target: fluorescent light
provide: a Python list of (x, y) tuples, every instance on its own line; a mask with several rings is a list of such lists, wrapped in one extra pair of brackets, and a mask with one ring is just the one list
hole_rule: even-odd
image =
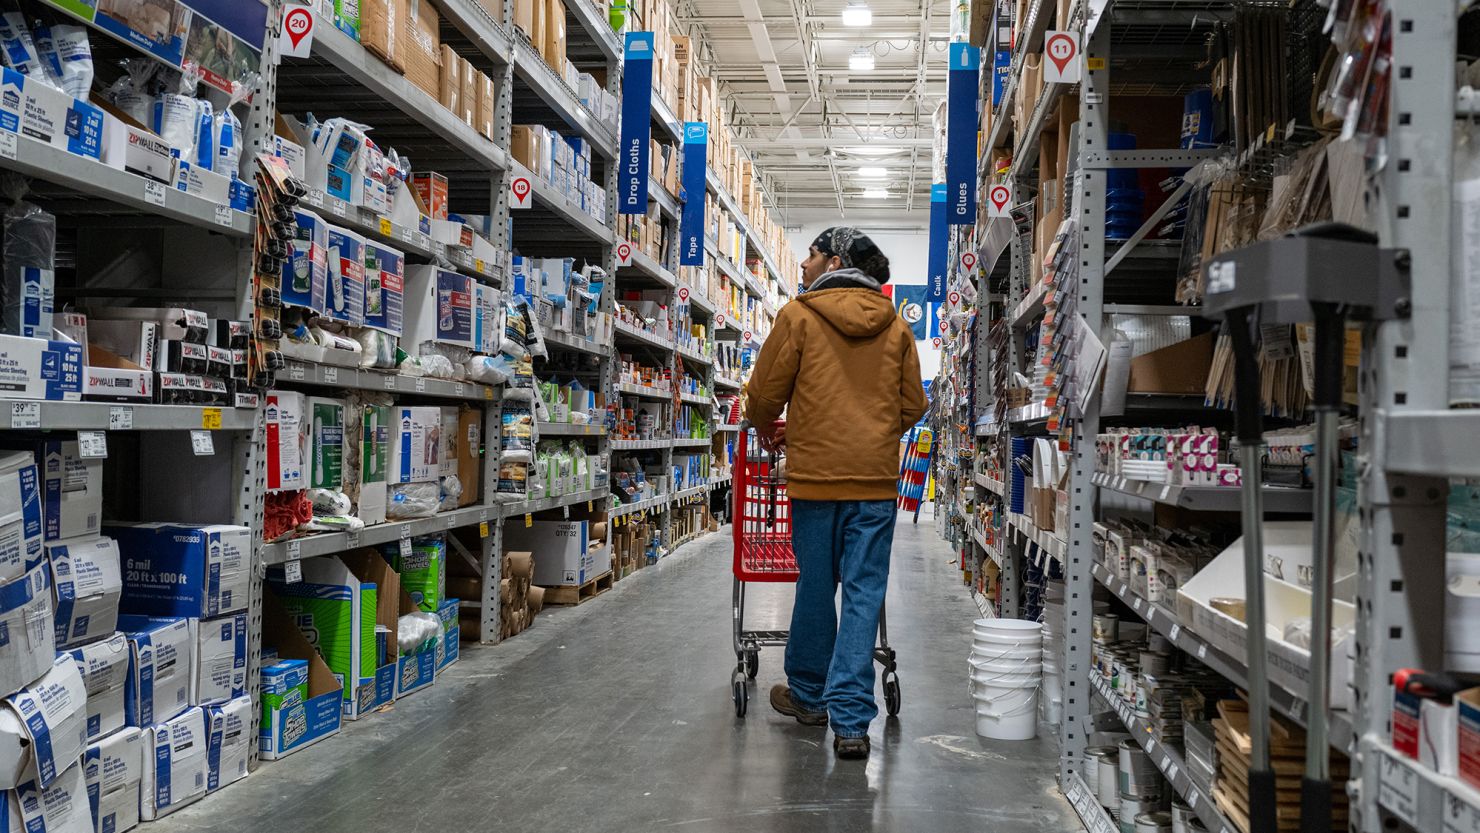
[(875, 67), (875, 57), (871, 50), (867, 47), (862, 47), (850, 54), (849, 63), (849, 68), (853, 71), (872, 71)]
[(851, 4), (842, 11), (842, 21), (844, 26), (853, 27), (866, 27), (872, 24), (872, 11), (867, 5), (859, 3)]
[(857, 176), (864, 178), (883, 178), (888, 176), (888, 169), (881, 167), (877, 167), (868, 166), (857, 169)]
[(863, 199), (878, 200), (888, 199), (890, 195), (888, 190), (884, 188), (869, 188), (864, 190)]
[(897, 155), (907, 152), (905, 148), (874, 145), (872, 146), (849, 146), (838, 149), (843, 153), (851, 155), (876, 158)]

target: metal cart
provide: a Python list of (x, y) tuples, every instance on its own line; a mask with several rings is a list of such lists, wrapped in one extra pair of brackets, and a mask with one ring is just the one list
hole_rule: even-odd
[[(791, 517), (784, 472), (784, 454), (774, 454), (764, 449), (747, 423), (738, 434), (733, 483), (733, 643), (738, 663), (732, 676), (732, 691), (737, 718), (747, 714), (749, 693), (748, 682), (757, 676), (761, 647), (785, 646), (790, 632), (783, 630), (744, 630), (745, 582), (796, 582), (799, 573), (792, 545)], [(881, 606), (879, 621), (879, 639), (873, 658), (883, 667), (883, 685), (887, 714), (893, 718), (900, 711), (901, 699), (895, 652), (888, 644), (885, 611)]]

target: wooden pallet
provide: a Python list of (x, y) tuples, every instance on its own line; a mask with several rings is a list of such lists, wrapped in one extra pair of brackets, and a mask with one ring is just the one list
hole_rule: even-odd
[(579, 586), (554, 586), (545, 588), (544, 605), (578, 605), (590, 600), (612, 588), (614, 581), (613, 572), (609, 571)]
[[(1212, 796), (1219, 810), (1241, 831), (1249, 830), (1247, 783), (1251, 745), (1247, 704), (1239, 701), (1224, 700), (1218, 703), (1219, 717), (1212, 721), (1219, 760), (1217, 782)], [(1270, 763), (1276, 777), (1275, 811), (1277, 828), (1281, 833), (1294, 833), (1300, 829), (1300, 790), (1304, 764), (1304, 733), (1299, 727), (1277, 718), (1271, 722)], [(1332, 832), (1339, 833), (1347, 829), (1348, 801), (1344, 787), (1350, 763), (1344, 755), (1334, 752), (1331, 763), (1332, 779)]]

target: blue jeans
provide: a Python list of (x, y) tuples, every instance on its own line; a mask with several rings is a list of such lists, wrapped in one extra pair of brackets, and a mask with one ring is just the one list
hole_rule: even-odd
[[(870, 722), (878, 713), (874, 692), (874, 650), (880, 614), (885, 596), (896, 511), (896, 501), (815, 501), (791, 500), (793, 545), (799, 568), (791, 626), (785, 654), (785, 669), (795, 705), (810, 711), (827, 711), (834, 734), (844, 738), (866, 736)], [(840, 583), (842, 587), (841, 622), (835, 613), (835, 599)]]

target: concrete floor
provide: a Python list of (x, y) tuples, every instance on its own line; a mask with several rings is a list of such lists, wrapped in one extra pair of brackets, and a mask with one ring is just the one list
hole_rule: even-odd
[[(911, 831), (993, 833), (1079, 830), (1079, 823), (1056, 787), (1056, 743), (1050, 736), (1026, 743), (987, 742), (974, 735), (973, 705), (964, 682), (974, 604), (928, 518), (915, 527), (900, 515), (889, 594), (890, 636), (899, 656), (904, 709), (897, 720), (878, 719), (872, 727), (873, 755), (866, 763), (834, 760), (829, 733), (777, 716), (765, 702), (765, 691), (781, 679), (781, 649), (764, 649), (747, 719), (736, 719), (729, 692), (731, 563), (729, 530), (700, 539), (579, 608), (546, 609), (528, 632), (497, 647), (464, 646), (462, 659), (431, 687), (281, 762), (265, 763), (246, 780), (146, 828), (147, 832), (282, 830), (359, 833), (386, 831), (538, 831), (544, 833), (655, 831)], [(747, 627), (785, 627), (790, 607), (790, 585), (762, 587), (748, 600)]]

